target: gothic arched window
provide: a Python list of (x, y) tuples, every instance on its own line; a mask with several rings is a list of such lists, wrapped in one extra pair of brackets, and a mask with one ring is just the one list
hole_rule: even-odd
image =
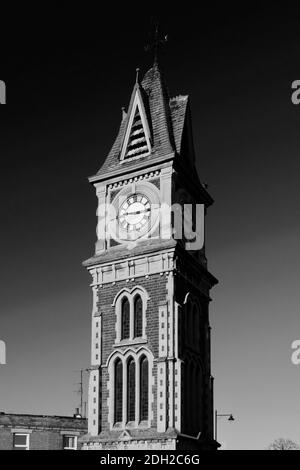
[(122, 416), (123, 410), (123, 368), (122, 361), (118, 358), (115, 364), (115, 391), (114, 396), (115, 394), (114, 413), (114, 419), (115, 423), (120, 422), (123, 420), (123, 414)]
[(189, 299), (186, 306), (186, 326), (185, 333), (186, 337), (185, 338), (186, 344), (190, 346), (192, 341), (193, 328), (192, 321), (192, 305)]
[(188, 404), (189, 402), (188, 409), (188, 416), (189, 428), (193, 433), (195, 430), (195, 415), (196, 415), (195, 411), (197, 406), (196, 399), (197, 392), (195, 389), (195, 367), (193, 362), (190, 363), (189, 372), (189, 392), (190, 394)]
[(194, 304), (193, 309), (193, 313), (192, 318), (193, 318), (192, 322), (193, 334), (193, 345), (195, 348), (195, 349), (197, 348), (198, 334), (198, 310), (196, 304)]
[(134, 300), (134, 337), (142, 337), (143, 333), (143, 305), (141, 297), (137, 295)]
[(141, 421), (148, 420), (148, 401), (149, 391), (148, 386), (149, 388), (148, 369), (148, 361), (147, 359), (144, 355), (141, 359), (140, 366), (140, 419)]
[(128, 339), (130, 335), (130, 308), (129, 301), (127, 297), (125, 297), (122, 302), (121, 315), (121, 339)]
[(193, 393), (192, 391), (193, 400), (192, 398), (193, 406), (192, 404), (191, 414), (192, 428), (194, 432), (197, 432), (198, 428), (198, 407), (200, 406), (199, 401), (199, 390), (197, 382), (197, 368), (196, 364), (193, 364), (191, 375), (191, 382)]
[(127, 421), (135, 421), (135, 363), (133, 358), (130, 358), (128, 363), (127, 370)]
[(190, 397), (190, 390), (189, 375), (190, 371), (188, 370), (190, 369), (188, 360), (186, 358), (184, 365), (184, 423), (187, 430), (189, 426), (189, 409)]
[(197, 391), (199, 401), (197, 406), (198, 412), (198, 423), (199, 431), (203, 430), (203, 380), (202, 367), (198, 365), (197, 376), (197, 387), (198, 393)]

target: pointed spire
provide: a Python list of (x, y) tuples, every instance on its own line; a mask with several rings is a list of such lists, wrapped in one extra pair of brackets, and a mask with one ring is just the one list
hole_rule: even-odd
[(122, 113), (122, 122), (125, 118), (126, 120), (127, 115), (124, 105), (121, 109)]
[(156, 153), (169, 154), (173, 151), (175, 147), (170, 113), (169, 98), (168, 91), (161, 68), (158, 62), (155, 62), (145, 75), (142, 81), (141, 86), (146, 93), (146, 95), (151, 97), (149, 105), (150, 105), (150, 111), (152, 127), (153, 141), (153, 149)]
[(123, 171), (124, 168), (122, 164), (126, 162), (126, 168), (139, 163), (139, 158), (147, 160), (165, 157), (175, 158), (176, 152), (180, 153), (183, 127), (185, 122), (187, 101), (171, 102), (163, 72), (156, 55), (156, 60), (152, 66), (142, 78), (140, 71), (136, 70), (133, 88), (130, 103), (125, 116), (125, 112), (122, 113), (122, 119), (117, 136), (109, 153), (97, 175), (103, 175), (113, 169)]

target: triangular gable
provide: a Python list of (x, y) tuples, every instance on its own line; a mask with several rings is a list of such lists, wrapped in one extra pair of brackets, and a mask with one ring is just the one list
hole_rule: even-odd
[(128, 113), (128, 122), (121, 150), (120, 161), (126, 161), (143, 157), (149, 155), (151, 151), (150, 131), (147, 118), (140, 90), (138, 85), (136, 85), (133, 100)]
[[(174, 155), (178, 143), (178, 147), (181, 145), (181, 137), (184, 115), (184, 111), (180, 105), (183, 114), (183, 118), (179, 117), (176, 109), (177, 105), (169, 102), (169, 97), (165, 83), (161, 72), (156, 63), (145, 75), (141, 83), (137, 82), (133, 89), (130, 102), (126, 116), (122, 113), (122, 119), (117, 136), (107, 156), (97, 174), (89, 178), (91, 182), (99, 177), (115, 171), (123, 171), (122, 166), (132, 167), (141, 160), (148, 161), (166, 156)], [(147, 155), (142, 152), (125, 156), (130, 133), (132, 122), (136, 108), (141, 115), (142, 124), (144, 121), (143, 130), (146, 130), (145, 137), (147, 145)], [(180, 153), (179, 148), (176, 152)]]

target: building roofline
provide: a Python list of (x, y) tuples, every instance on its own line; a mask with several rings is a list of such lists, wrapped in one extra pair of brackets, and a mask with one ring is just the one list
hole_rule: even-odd
[(87, 418), (70, 416), (54, 415), (48, 415), (36, 414), (18, 413), (14, 413), (0, 412), (0, 417), (3, 416), (12, 416), (27, 417), (46, 418), (57, 418), (64, 419), (83, 420), (87, 420)]

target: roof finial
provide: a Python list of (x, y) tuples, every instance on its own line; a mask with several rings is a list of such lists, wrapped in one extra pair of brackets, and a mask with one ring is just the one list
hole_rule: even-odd
[(149, 51), (153, 49), (154, 53), (154, 64), (157, 64), (159, 60), (159, 56), (160, 50), (166, 43), (168, 41), (168, 37), (166, 34), (162, 39), (160, 36), (159, 28), (159, 24), (156, 20), (154, 23), (155, 30), (153, 35), (153, 39), (152, 43), (146, 45), (145, 48), (146, 51)]
[(140, 69), (138, 68), (136, 68), (136, 83), (138, 83), (139, 79), (139, 73)]
[(124, 105), (121, 109), (122, 113), (122, 120), (124, 120), (127, 116), (127, 114)]

